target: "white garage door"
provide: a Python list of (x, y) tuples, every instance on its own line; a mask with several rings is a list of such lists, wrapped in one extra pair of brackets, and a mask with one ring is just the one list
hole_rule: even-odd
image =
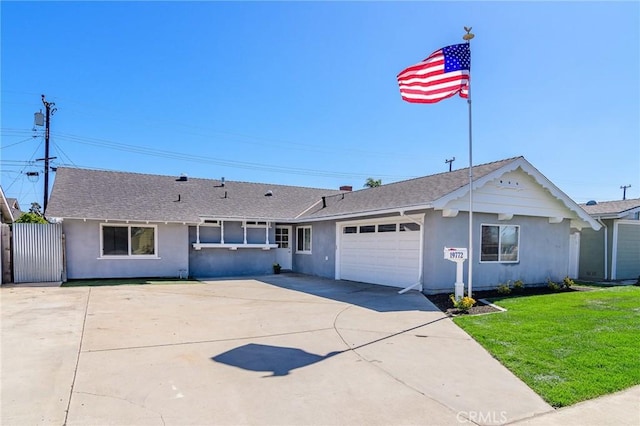
[(338, 268), (339, 278), (343, 279), (399, 287), (407, 287), (418, 282), (420, 274), (420, 243), (421, 226), (415, 223), (401, 218), (394, 222), (386, 221), (378, 221), (338, 224), (339, 242), (339, 261)]

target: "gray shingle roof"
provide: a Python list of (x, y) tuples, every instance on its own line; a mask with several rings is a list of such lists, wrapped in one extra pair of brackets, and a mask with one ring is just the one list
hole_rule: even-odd
[[(199, 222), (199, 216), (262, 219), (287, 219), (297, 216), (323, 196), (333, 195), (341, 191), (334, 190), (254, 183), (226, 181), (223, 188), (218, 180), (190, 178), (186, 181), (177, 181), (177, 177), (123, 172), (104, 171), (59, 167), (56, 176), (46, 213), (47, 217), (180, 222)], [(273, 196), (264, 196), (270, 190)]]
[[(349, 192), (333, 190), (269, 184), (227, 181), (224, 186), (217, 180), (190, 178), (186, 181), (179, 181), (176, 176), (168, 176), (59, 167), (46, 213), (47, 217), (112, 220), (198, 223), (201, 217), (291, 221), (319, 220), (343, 217), (347, 215), (374, 214), (390, 210), (406, 210), (427, 208), (446, 201), (446, 197), (464, 189), (468, 184), (468, 168), (388, 184), (378, 187)], [(547, 180), (521, 156), (489, 163), (473, 167), (474, 182), (490, 179), (493, 174), (503, 168), (522, 166), (542, 180)], [(583, 221), (597, 228), (597, 223), (563, 193), (549, 182), (543, 184)], [(273, 196), (264, 196), (269, 190)]]
[(640, 198), (634, 199), (600, 202), (595, 205), (580, 204), (580, 206), (592, 216), (613, 215), (619, 215), (636, 208), (640, 208)]
[[(458, 189), (469, 185), (468, 168), (459, 170), (387, 184), (377, 187), (326, 197), (326, 208), (320, 203), (305, 213), (301, 218), (317, 218), (369, 212), (393, 208), (401, 208), (426, 205)], [(473, 173), (474, 181), (522, 157), (512, 158), (476, 166), (473, 167)]]
[(7, 198), (7, 203), (8, 205), (14, 220), (18, 219), (22, 214), (23, 213), (20, 208), (19, 205), (18, 200), (15, 198)]

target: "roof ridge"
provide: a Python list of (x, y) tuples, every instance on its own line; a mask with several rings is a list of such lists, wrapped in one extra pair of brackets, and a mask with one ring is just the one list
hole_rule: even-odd
[[(393, 182), (386, 184), (380, 185), (387, 187), (392, 185), (401, 184), (417, 180), (434, 177), (447, 174), (453, 173), (457, 173), (468, 170), (470, 168), (468, 167), (463, 168), (454, 170), (436, 173), (429, 175), (421, 176), (403, 180)], [(500, 160), (492, 161), (491, 162), (473, 165), (473, 169), (480, 167), (487, 166), (492, 164), (504, 162), (504, 163), (511, 162), (515, 161), (519, 159), (524, 159), (524, 156), (520, 155), (520, 156), (513, 157)], [(374, 189), (380, 187), (374, 187), (370, 188), (363, 188), (350, 192), (355, 193)]]
[[(620, 200), (598, 201), (596, 201), (597, 205), (608, 204), (617, 203), (621, 203), (640, 202), (640, 198), (630, 198), (632, 199)], [(588, 204), (586, 203), (581, 203), (578, 205), (582, 206), (586, 206)]]
[[(128, 175), (144, 176), (153, 177), (157, 177), (176, 178), (176, 175), (150, 173), (146, 173), (126, 171), (107, 169), (99, 169), (84, 167), (80, 167), (58, 166), (59, 169), (81, 170), (90, 172), (109, 173)], [(338, 189), (304, 186), (285, 184), (279, 184), (267, 182), (255, 182), (236, 180), (229, 180), (225, 178), (225, 183), (236, 183), (254, 185), (270, 185), (276, 187), (284, 187), (291, 188), (308, 189), (322, 191), (330, 191), (338, 193), (343, 192)], [(191, 177), (186, 175), (189, 180), (209, 181), (214, 183), (218, 183), (222, 182), (222, 179), (207, 178), (199, 177)]]

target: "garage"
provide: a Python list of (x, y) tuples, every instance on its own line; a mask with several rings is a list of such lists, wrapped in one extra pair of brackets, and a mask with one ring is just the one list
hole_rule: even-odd
[(340, 279), (392, 286), (403, 288), (416, 284), (420, 279), (421, 272), (422, 244), (422, 217), (408, 216), (392, 218), (337, 223), (337, 230), (338, 251), (337, 255), (336, 276)]

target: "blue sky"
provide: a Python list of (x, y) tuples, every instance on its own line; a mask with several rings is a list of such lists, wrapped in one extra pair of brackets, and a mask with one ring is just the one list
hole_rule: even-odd
[[(62, 2), (1, 2), (1, 184), (7, 196), (18, 198), (23, 210), (43, 197), (42, 162), (33, 161), (44, 156), (43, 132), (33, 133), (33, 114), (42, 108), (41, 93), (58, 108), (51, 122), (51, 153), (54, 165), (197, 177), (333, 188), (348, 184), (360, 189), (368, 176), (387, 182), (448, 171), (445, 159), (455, 157), (454, 169), (468, 167), (468, 111), (466, 101), (457, 97), (431, 105), (409, 104), (401, 100), (395, 75), (441, 47), (462, 42), (463, 26), (472, 26), (476, 36), (472, 43), (473, 163), (477, 164), (522, 155), (576, 202), (622, 199), (621, 185), (631, 184), (626, 198), (640, 198), (640, 3), (634, 2)], [(35, 183), (25, 175), (29, 171), (41, 172)]]

